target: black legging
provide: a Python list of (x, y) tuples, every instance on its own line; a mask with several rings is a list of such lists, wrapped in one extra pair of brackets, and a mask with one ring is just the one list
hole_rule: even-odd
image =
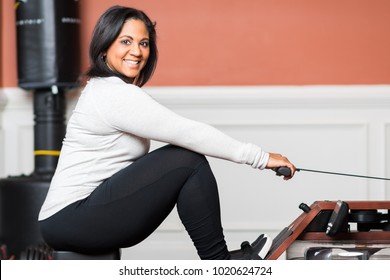
[(58, 250), (66, 250), (87, 253), (103, 252), (117, 248), (124, 248), (132, 246), (142, 241), (152, 233), (164, 221), (176, 204), (180, 218), (191, 238), (201, 259), (229, 259), (229, 254), (224, 237), (221, 224), (219, 198), (216, 181), (208, 163), (204, 156), (176, 146), (167, 145), (144, 156), (106, 180), (92, 192), (90, 196), (80, 201), (73, 203), (47, 219), (40, 222), (42, 235), (47, 244)]

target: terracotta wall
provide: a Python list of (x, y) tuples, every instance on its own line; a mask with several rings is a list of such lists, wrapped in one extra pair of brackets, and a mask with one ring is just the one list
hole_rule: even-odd
[(2, 86), (3, 82), (2, 83), (3, 78), (2, 69), (3, 68), (2, 65), (3, 58), (2, 57), (3, 52), (2, 49), (3, 48), (2, 45), (3, 37), (2, 35), (3, 31), (2, 31), (4, 24), (3, 24), (2, 5), (2, 1), (0, 4), (0, 87)]
[(6, 66), (6, 62), (4, 58), (5, 54), (4, 44), (5, 45), (4, 39), (5, 41), (4, 30), (6, 25), (5, 23), (4, 6), (3, 0), (0, 0), (0, 88), (2, 87), (4, 83), (3, 80), (4, 77), (3, 70)]
[[(87, 53), (90, 36), (94, 25), (99, 15), (108, 7), (115, 4), (134, 6), (144, 10), (157, 24), (160, 58), (157, 72), (149, 85), (290, 85), (315, 84), (390, 84), (390, 0), (252, 0), (211, 0), (207, 1), (191, 0), (175, 0), (153, 1), (138, 0), (128, 1), (112, 1), (80, 0), (81, 7), (82, 33), (81, 53), (83, 69), (88, 65)], [(13, 0), (2, 0), (2, 26), (5, 31), (1, 36), (2, 47), (1, 64), (3, 74), (2, 87), (17, 86), (16, 69), (15, 32)]]

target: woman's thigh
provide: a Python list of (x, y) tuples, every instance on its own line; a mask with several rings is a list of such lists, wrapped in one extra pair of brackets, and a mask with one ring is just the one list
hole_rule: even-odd
[(97, 250), (102, 251), (132, 246), (142, 241), (154, 231), (169, 214), (175, 206), (182, 187), (197, 167), (207, 162), (205, 157), (184, 149), (169, 145), (152, 152), (139, 159), (104, 182), (87, 198), (70, 205), (45, 221), (41, 222), (42, 233), (48, 243), (56, 249), (61, 249), (91, 252)]

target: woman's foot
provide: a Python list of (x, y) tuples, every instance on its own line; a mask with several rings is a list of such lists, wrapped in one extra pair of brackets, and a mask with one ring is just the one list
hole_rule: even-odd
[(272, 244), (272, 240), (269, 236), (265, 234), (261, 234), (255, 241), (251, 243), (251, 244), (247, 241), (242, 242), (240, 250), (231, 251), (230, 254), (230, 259), (235, 260), (253, 260), (258, 259), (256, 260), (264, 259), (269, 251), (270, 248)]

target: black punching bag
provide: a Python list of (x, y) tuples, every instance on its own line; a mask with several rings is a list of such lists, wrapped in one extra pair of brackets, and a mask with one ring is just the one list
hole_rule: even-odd
[(77, 87), (80, 73), (79, 40), (79, 2), (74, 0), (29, 0), (16, 2), (16, 13), (18, 68), (18, 75), (19, 87), (33, 91), (34, 123), (34, 146), (35, 168), (33, 174), (9, 177), (0, 180), (0, 244), (8, 251), (2, 257), (21, 259), (40, 259), (46, 257), (41, 255), (43, 240), (39, 230), (38, 215), (50, 184), (51, 179), (56, 167), (65, 131), (65, 113), (66, 109), (65, 94), (67, 89)]
[(80, 67), (79, 50), (80, 46), (79, 27), (80, 23), (79, 14), (79, 1), (71, 0), (29, 0), (27, 1), (17, 1), (16, 16), (18, 61), (18, 82), (20, 87), (26, 89), (49, 88), (56, 86), (59, 88), (67, 88), (76, 86), (80, 72)]

